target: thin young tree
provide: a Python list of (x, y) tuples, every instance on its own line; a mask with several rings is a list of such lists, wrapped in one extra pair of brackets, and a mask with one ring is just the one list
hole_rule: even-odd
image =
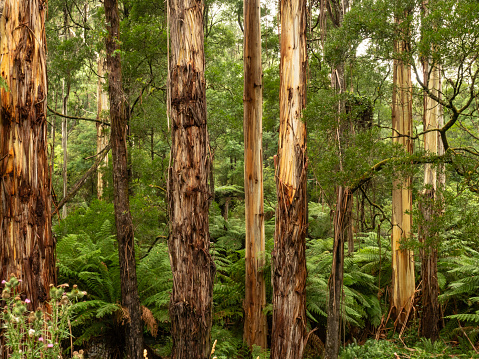
[(108, 76), (108, 82), (110, 109), (111, 139), (113, 172), (114, 207), (120, 267), (121, 293), (122, 306), (128, 310), (128, 317), (125, 321), (125, 339), (127, 358), (132, 359), (139, 359), (143, 357), (143, 330), (140, 304), (137, 285), (135, 247), (133, 226), (129, 203), (127, 156), (127, 107), (122, 85), (121, 62), (119, 51), (119, 21), (118, 0), (105, 0), (104, 4), (108, 35), (106, 39), (106, 56)]
[(168, 194), (170, 225), (168, 245), (173, 278), (173, 286), (170, 303), (171, 333), (173, 343), (172, 352), (172, 359), (208, 358), (211, 350), (212, 301), (213, 283), (215, 267), (209, 251), (210, 243), (208, 214), (210, 194), (208, 183), (209, 161), (206, 107), (206, 98), (203, 19), (204, 5), (203, 1), (187, 0), (170, 0), (168, 9), (171, 40), (171, 51), (169, 81), (171, 133), (172, 137), (168, 186)]
[(0, 2), (0, 44), (2, 56), (0, 63), (0, 72), (6, 84), (1, 87), (0, 153), (0, 246), (0, 279), (8, 279), (7, 276), (13, 275), (22, 280), (20, 289), (31, 300), (34, 307), (39, 307), (47, 300), (50, 284), (56, 284), (55, 257), (55, 247), (51, 229), (51, 174), (47, 153), (47, 129), (46, 110), (47, 88), (45, 22), (45, 2), (40, 0), (21, 1), (15, 0), (5, 0)]
[[(407, 175), (401, 175), (393, 181), (392, 200), (392, 273), (391, 296), (391, 308), (394, 317), (402, 324), (407, 318), (407, 314), (412, 307), (415, 289), (414, 259), (412, 250), (402, 248), (402, 244), (410, 238), (412, 226), (412, 200), (411, 177)], [(399, 37), (394, 42), (396, 57), (393, 64), (392, 124), (392, 132), (393, 142), (401, 145), (407, 153), (411, 154), (413, 150), (412, 135), (412, 93), (411, 70), (410, 66), (405, 59), (409, 50), (409, 43), (407, 39), (407, 31), (402, 31), (406, 36)], [(403, 19), (397, 18), (396, 22), (400, 27)]]
[[(108, 140), (109, 126), (105, 125), (107, 121), (107, 114), (109, 109), (108, 94), (104, 89), (106, 81), (105, 77), (106, 71), (106, 63), (104, 55), (98, 54), (98, 71), (97, 94), (97, 120), (100, 121), (96, 123), (97, 135), (97, 153), (100, 153), (108, 144)], [(108, 156), (105, 156), (97, 171), (97, 198), (102, 199), (104, 188), (103, 169), (108, 166)]]
[(245, 244), (245, 295), (244, 308), (245, 312), (244, 331), (244, 340), (251, 350), (254, 345), (267, 349), (267, 319), (263, 311), (266, 304), (266, 295), (265, 282), (262, 269), (265, 265), (264, 255), (265, 247), (264, 216), (263, 187), (262, 136), (262, 75), (261, 52), (260, 0), (244, 0), (244, 7), (244, 144), (244, 176), (246, 239)]
[(305, 252), (305, 242), (307, 223), (306, 179), (307, 169), (306, 140), (306, 127), (301, 114), (306, 103), (307, 55), (306, 50), (306, 2), (302, 0), (281, 0), (280, 5), (281, 26), (280, 45), (280, 119), (278, 154), (275, 159), (277, 192), (276, 218), (272, 276), (273, 288), (273, 318), (271, 342), (271, 359), (293, 359), (301, 358), (304, 350), (306, 329), (305, 291), (307, 274)]

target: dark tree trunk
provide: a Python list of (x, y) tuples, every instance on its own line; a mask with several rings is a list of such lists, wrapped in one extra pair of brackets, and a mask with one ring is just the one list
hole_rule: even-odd
[(212, 303), (213, 281), (215, 269), (209, 250), (210, 243), (208, 214), (210, 194), (208, 185), (209, 161), (207, 124), (206, 117), (206, 91), (204, 73), (203, 16), (204, 2), (195, 0), (170, 0), (169, 4), (171, 37), (171, 49), (169, 89), (171, 98), (170, 113), (172, 128), (171, 163), (168, 182), (170, 233), (168, 243), (173, 279), (173, 287), (170, 304), (171, 332), (173, 342), (172, 359), (209, 358), (211, 347)]
[(137, 285), (134, 235), (129, 203), (127, 153), (127, 121), (126, 100), (122, 88), (121, 65), (119, 50), (119, 16), (117, 0), (105, 0), (104, 3), (108, 34), (106, 41), (107, 59), (107, 66), (109, 82), (111, 137), (113, 168), (114, 204), (120, 268), (122, 306), (128, 310), (128, 318), (125, 322), (125, 334), (127, 355), (129, 359), (139, 359), (143, 357), (143, 344), (141, 311)]
[(343, 283), (344, 263), (344, 244), (349, 235), (351, 221), (352, 199), (351, 191), (347, 187), (339, 186), (337, 190), (337, 198), (336, 209), (334, 215), (334, 231), (333, 258), (331, 275), (329, 279), (329, 296), (327, 326), (327, 334), (325, 346), (324, 358), (329, 359), (336, 359), (339, 354), (340, 342), (341, 304)]
[(306, 338), (306, 295), (305, 291), (307, 274), (305, 252), (305, 240), (307, 228), (307, 208), (306, 185), (307, 164), (306, 147), (306, 127), (302, 117), (302, 112), (306, 102), (306, 81), (307, 65), (306, 42), (306, 2), (302, 0), (284, 0), (280, 2), (281, 26), (280, 93), (280, 121), (278, 154), (275, 160), (277, 195), (275, 237), (274, 250), (272, 254), (273, 310), (273, 320), (271, 342), (271, 359), (302, 359)]
[(44, 25), (46, 6), (46, 2), (41, 0), (20, 1), (14, 0), (0, 1), (4, 6), (0, 24), (0, 44), (2, 56), (0, 63), (1, 74), (8, 86), (8, 91), (1, 89), (0, 156), (0, 280), (8, 280), (7, 276), (12, 274), (23, 280), (20, 289), (32, 301), (33, 307), (37, 308), (47, 300), (50, 284), (56, 284), (55, 265), (55, 248), (51, 230), (51, 175), (47, 153), (47, 132), (46, 109), (47, 87), (45, 31)]

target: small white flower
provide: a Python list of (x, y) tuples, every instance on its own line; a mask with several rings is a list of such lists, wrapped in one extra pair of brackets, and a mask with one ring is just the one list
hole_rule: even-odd
[(34, 333), (35, 335), (35, 330), (33, 329), (29, 329), (28, 334), (30, 337), (33, 337)]
[(17, 323), (19, 323), (20, 322), (20, 318), (18, 317), (14, 317), (14, 321)]

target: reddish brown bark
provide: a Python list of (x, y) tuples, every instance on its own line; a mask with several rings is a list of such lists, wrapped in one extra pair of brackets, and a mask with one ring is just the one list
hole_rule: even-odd
[(271, 359), (294, 359), (301, 358), (304, 350), (306, 329), (305, 289), (307, 277), (305, 251), (305, 241), (307, 222), (306, 179), (307, 168), (306, 145), (306, 127), (301, 115), (306, 102), (306, 83), (307, 63), (305, 26), (306, 28), (306, 4), (304, 0), (285, 0), (280, 2), (281, 26), (280, 91), (280, 122), (278, 155), (276, 159), (277, 197), (275, 237), (272, 278), (273, 286), (273, 319), (271, 343)]
[(109, 84), (110, 117), (111, 127), (111, 138), (110, 142), (112, 147), (114, 201), (115, 218), (117, 235), (120, 269), (121, 291), (122, 306), (128, 310), (128, 318), (125, 323), (126, 352), (129, 359), (139, 359), (143, 357), (143, 338), (140, 302), (137, 287), (135, 248), (133, 226), (129, 203), (127, 153), (127, 109), (122, 85), (121, 64), (119, 51), (119, 16), (117, 0), (105, 0), (104, 3), (108, 34), (106, 41), (107, 65)]
[(0, 152), (0, 279), (5, 279), (12, 274), (23, 280), (20, 288), (32, 302), (34, 307), (38, 307), (47, 300), (49, 285), (56, 283), (54, 245), (51, 229), (51, 183), (47, 152), (47, 133), (46, 110), (47, 87), (45, 30), (44, 26), (46, 2), (41, 0), (20, 1), (14, 0), (6, 0), (0, 22), (0, 44), (2, 56), (0, 63), (1, 76), (5, 79), (9, 90), (1, 89)]
[(206, 115), (206, 92), (204, 72), (203, 17), (204, 5), (201, 0), (169, 0), (171, 39), (170, 78), (169, 85), (171, 99), (170, 112), (172, 139), (168, 186), (170, 226), (170, 233), (168, 243), (173, 279), (173, 287), (170, 304), (171, 332), (173, 342), (172, 359), (209, 358), (211, 347), (212, 303), (213, 281), (215, 269), (209, 250), (210, 241), (208, 212), (210, 194), (208, 184), (209, 163), (208, 158), (208, 139)]

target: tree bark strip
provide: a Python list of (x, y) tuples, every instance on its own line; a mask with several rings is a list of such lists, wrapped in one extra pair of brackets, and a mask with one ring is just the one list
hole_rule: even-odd
[(305, 290), (307, 274), (305, 252), (305, 242), (307, 223), (306, 179), (307, 169), (306, 142), (306, 126), (302, 119), (302, 111), (306, 103), (306, 87), (307, 65), (306, 42), (306, 2), (302, 0), (283, 0), (280, 2), (281, 30), (280, 45), (281, 49), (280, 70), (280, 121), (278, 154), (275, 160), (276, 166), (277, 201), (274, 251), (272, 255), (273, 263), (272, 275), (273, 287), (273, 316), (271, 352), (271, 359), (294, 359), (301, 358), (304, 350), (306, 329)]
[[(442, 212), (441, 200), (437, 194), (439, 176), (437, 172), (437, 167), (431, 164), (425, 164), (424, 175), (424, 189), (420, 206), (422, 222), (419, 228), (419, 239), (423, 246), (421, 250), (421, 259), (422, 295), (421, 293), (422, 309), (420, 328), (421, 327), (421, 335), (434, 341), (439, 338), (439, 331), (441, 327), (441, 309), (438, 301), (439, 289), (437, 274), (437, 265), (439, 240), (436, 225), (437, 218)], [(442, 106), (425, 93), (424, 100), (424, 131), (434, 128), (439, 128), (442, 118)], [(430, 59), (424, 59), (423, 64), (424, 81), (433, 95), (441, 99), (441, 84), (440, 69), (436, 66), (432, 67)], [(433, 131), (424, 134), (424, 150), (431, 154), (439, 154), (442, 143), (440, 133)], [(427, 1), (423, 1), (424, 14), (427, 14)]]
[(0, 71), (8, 86), (8, 90), (1, 88), (0, 153), (0, 279), (8, 280), (7, 276), (13, 275), (22, 280), (20, 289), (32, 302), (35, 308), (41, 306), (47, 299), (50, 284), (56, 284), (55, 259), (55, 248), (51, 230), (51, 182), (47, 151), (47, 132), (46, 109), (47, 87), (45, 27), (44, 29), (46, 2), (41, 0), (20, 1), (14, 0), (6, 0), (0, 22), (0, 44), (2, 56), (0, 63)]
[(263, 187), (262, 134), (262, 75), (261, 52), (260, 0), (244, 0), (244, 143), (245, 219), (246, 226), (245, 255), (245, 297), (244, 308), (245, 312), (244, 333), (244, 340), (250, 349), (255, 345), (267, 349), (267, 320), (263, 310), (266, 304), (266, 293), (265, 282), (262, 269), (265, 265), (264, 255), (265, 247)]
[(203, 21), (204, 3), (200, 0), (169, 0), (169, 6), (171, 41), (170, 78), (171, 121), (172, 139), (168, 186), (170, 227), (168, 245), (173, 278), (173, 287), (170, 303), (171, 333), (173, 342), (172, 359), (209, 358), (211, 347), (212, 303), (213, 281), (215, 267), (209, 251), (210, 244), (208, 210), (210, 194), (208, 184), (209, 162), (207, 122), (206, 115), (206, 99)]
[(344, 271), (344, 244), (351, 229), (352, 194), (349, 188), (341, 186), (337, 187), (337, 198), (336, 209), (334, 215), (334, 233), (333, 256), (331, 275), (329, 281), (329, 295), (327, 325), (327, 336), (325, 346), (324, 358), (329, 359), (335, 359), (339, 356), (340, 342), (341, 344), (340, 335), (341, 313), (340, 311), (342, 295)]
[(121, 291), (122, 305), (128, 312), (128, 318), (125, 323), (126, 352), (129, 359), (140, 359), (143, 355), (143, 327), (141, 317), (141, 311), (137, 285), (135, 249), (133, 226), (129, 203), (127, 153), (127, 108), (122, 86), (121, 65), (119, 50), (119, 14), (117, 0), (105, 0), (104, 3), (108, 35), (106, 40), (107, 65), (109, 84), (110, 118), (111, 126), (111, 138), (113, 169), (114, 204), (120, 267)]
[[(97, 95), (97, 120), (100, 121), (96, 123), (97, 135), (97, 153), (99, 153), (105, 149), (108, 144), (108, 138), (109, 126), (105, 125), (108, 120), (106, 115), (109, 110), (108, 95), (103, 88), (106, 82), (104, 77), (106, 73), (105, 69), (106, 65), (104, 57), (99, 54), (98, 57), (98, 72)], [(99, 164), (97, 175), (97, 198), (102, 199), (104, 187), (104, 182), (102, 169), (108, 167), (108, 156), (105, 156), (103, 162)]]
[[(392, 271), (391, 298), (391, 307), (394, 316), (401, 324), (406, 319), (405, 315), (411, 308), (415, 290), (414, 258), (412, 250), (401, 249), (401, 242), (407, 241), (411, 237), (412, 217), (412, 202), (411, 179), (410, 175), (393, 181), (392, 200)], [(412, 153), (412, 121), (412, 95), (411, 68), (401, 59), (394, 59), (392, 112), (393, 142), (401, 144), (408, 153)], [(396, 53), (401, 57), (408, 49), (408, 43), (403, 40), (395, 40)]]

